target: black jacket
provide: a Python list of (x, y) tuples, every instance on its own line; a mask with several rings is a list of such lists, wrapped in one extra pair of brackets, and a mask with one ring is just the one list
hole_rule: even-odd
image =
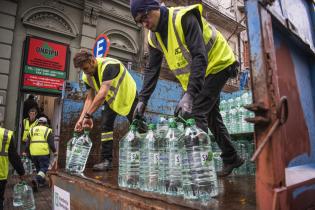
[[(195, 96), (199, 93), (204, 84), (205, 75), (206, 69), (208, 63), (208, 59), (203, 38), (202, 30), (199, 23), (197, 18), (192, 12), (188, 12), (183, 16), (182, 21), (182, 25), (185, 37), (185, 40), (192, 58), (191, 71), (187, 91), (190, 95)], [(160, 72), (163, 56), (163, 52), (159, 51), (160, 50), (154, 48), (149, 45), (149, 63), (148, 67), (144, 70), (144, 82), (143, 87), (139, 95), (139, 100), (145, 103), (148, 101), (156, 86)], [(161, 12), (160, 21), (157, 28), (157, 32), (159, 32), (161, 36), (163, 42), (167, 47), (168, 15), (169, 12), (167, 8), (162, 6), (160, 10)]]

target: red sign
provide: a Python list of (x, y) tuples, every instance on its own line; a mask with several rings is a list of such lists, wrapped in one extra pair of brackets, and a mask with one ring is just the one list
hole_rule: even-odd
[(29, 74), (24, 74), (24, 81), (23, 85), (25, 86), (29, 86), (34, 87), (48, 89), (53, 89), (61, 91), (62, 89), (64, 80), (63, 79), (59, 79), (48, 77), (35, 75)]
[(67, 46), (65, 45), (52, 42), (35, 38), (31, 37), (29, 43), (27, 62), (26, 65), (38, 67), (48, 69), (58, 70), (61, 71), (65, 71), (66, 60), (67, 56)]
[(57, 43), (52, 41), (34, 37), (27, 37), (26, 55), (24, 63), (23, 72), (23, 80), (22, 87), (23, 89), (55, 93), (61, 93), (63, 84), (66, 78), (67, 62), (69, 52), (69, 45)]

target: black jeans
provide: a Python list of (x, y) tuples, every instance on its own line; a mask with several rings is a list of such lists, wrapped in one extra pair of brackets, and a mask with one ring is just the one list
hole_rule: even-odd
[[(114, 130), (114, 122), (118, 114), (110, 108), (108, 104), (106, 103), (104, 103), (104, 109), (102, 112), (102, 122), (101, 129), (102, 133), (110, 132)], [(108, 140), (110, 141), (102, 141), (101, 144), (101, 151), (102, 161), (106, 159), (110, 160), (111, 161), (112, 160), (113, 140)], [(135, 109), (138, 102), (138, 97), (136, 96), (130, 111), (128, 115), (127, 114), (127, 118), (130, 124), (132, 121), (133, 113)]]
[(204, 86), (199, 94), (195, 99), (193, 105), (193, 109), (192, 114), (196, 121), (197, 126), (206, 132), (208, 127), (214, 136), (216, 141), (222, 152), (221, 157), (224, 163), (231, 163), (237, 159), (237, 153), (231, 142), (231, 138), (228, 132), (226, 127), (223, 122), (222, 117), (220, 113), (219, 107), (220, 101), (220, 93), (229, 78), (234, 76), (237, 70), (234, 65), (233, 65), (223, 70), (216, 74), (211, 74), (206, 77), (205, 80)]
[(8, 180), (0, 180), (0, 210), (3, 210), (4, 208), (4, 197), (5, 189), (7, 181)]

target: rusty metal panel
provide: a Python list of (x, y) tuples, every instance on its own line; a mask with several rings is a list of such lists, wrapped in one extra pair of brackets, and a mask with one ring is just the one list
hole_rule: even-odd
[(70, 199), (71, 209), (85, 209), (110, 210), (114, 209), (125, 210), (129, 209), (138, 210), (167, 210), (184, 210), (188, 209), (211, 210), (241, 209), (246, 210), (250, 210), (255, 209), (255, 190), (254, 186), (255, 180), (254, 176), (230, 177), (223, 179), (218, 182), (219, 190), (219, 194), (216, 198), (204, 203), (196, 201), (184, 199), (182, 197), (174, 196), (169, 196), (137, 190), (122, 188), (117, 187), (117, 169), (114, 170), (109, 172), (93, 172), (90, 170), (85, 170), (85, 177), (72, 176), (60, 170), (49, 174), (51, 186), (56, 186), (70, 193)]
[[(315, 93), (314, 72), (315, 68), (314, 33), (314, 3), (310, 1), (290, 1), (291, 5), (287, 5), (285, 0), (272, 1), (262, 0), (247, 0), (246, 9), (248, 20), (248, 32), (250, 44), (252, 82), (254, 109), (256, 116), (254, 120), (255, 124), (256, 146), (260, 152), (257, 159), (256, 187), (258, 208), (263, 209), (303, 209), (310, 208), (313, 204), (314, 197), (310, 200), (310, 194), (315, 188), (315, 169), (313, 165), (315, 161)], [(293, 166), (302, 166), (301, 176), (290, 176), (299, 170)], [(304, 175), (309, 169), (311, 177)], [(297, 205), (305, 200), (303, 207)], [(264, 147), (262, 142), (267, 142)]]

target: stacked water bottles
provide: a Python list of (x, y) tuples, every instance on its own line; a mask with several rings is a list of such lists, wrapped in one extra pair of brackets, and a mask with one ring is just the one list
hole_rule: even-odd
[[(237, 152), (245, 161), (243, 165), (233, 171), (233, 175), (255, 175), (255, 164), (250, 161), (250, 159), (253, 154), (254, 150), (254, 146), (253, 139), (248, 139), (248, 133), (253, 133), (254, 129), (253, 124), (245, 122), (245, 118), (249, 118), (254, 116), (253, 112), (247, 110), (242, 106), (252, 103), (252, 97), (251, 92), (245, 91), (247, 92), (239, 92), (231, 94), (221, 100), (220, 107), (220, 112), (222, 116), (224, 122), (230, 134), (232, 134), (232, 142)], [(212, 145), (213, 153), (215, 164), (216, 171), (220, 171), (222, 169), (223, 165), (222, 159), (220, 157), (221, 151), (217, 144), (213, 140)], [(233, 135), (237, 133), (239, 135)]]
[(210, 140), (209, 136), (195, 125), (194, 119), (190, 119), (186, 121), (186, 129), (182, 124), (178, 124), (174, 119), (167, 120), (161, 117), (157, 127), (153, 124), (149, 124), (147, 134), (142, 138), (138, 132), (137, 123), (133, 123), (130, 127), (129, 132), (123, 137), (119, 143), (119, 169), (118, 182), (119, 186), (129, 188), (175, 196), (182, 196), (187, 199), (199, 200), (205, 202), (218, 195), (218, 186)]
[(86, 163), (89, 156), (90, 151), (92, 147), (92, 142), (90, 138), (89, 137), (89, 132), (88, 130), (84, 130), (84, 134), (79, 137), (78, 138), (79, 134), (78, 133), (74, 133), (72, 138), (68, 141), (67, 145), (66, 164), (66, 171), (76, 174), (82, 174), (85, 168)]
[(232, 134), (237, 133), (248, 133), (253, 132), (253, 124), (249, 123), (245, 121), (245, 118), (249, 118), (254, 116), (253, 112), (247, 110), (242, 106), (253, 103), (252, 102), (252, 97), (251, 92), (244, 92), (241, 94), (235, 96), (237, 97), (230, 97), (229, 99), (225, 99), (221, 100), (220, 107), (220, 112), (224, 122), (227, 127), (228, 131)]

